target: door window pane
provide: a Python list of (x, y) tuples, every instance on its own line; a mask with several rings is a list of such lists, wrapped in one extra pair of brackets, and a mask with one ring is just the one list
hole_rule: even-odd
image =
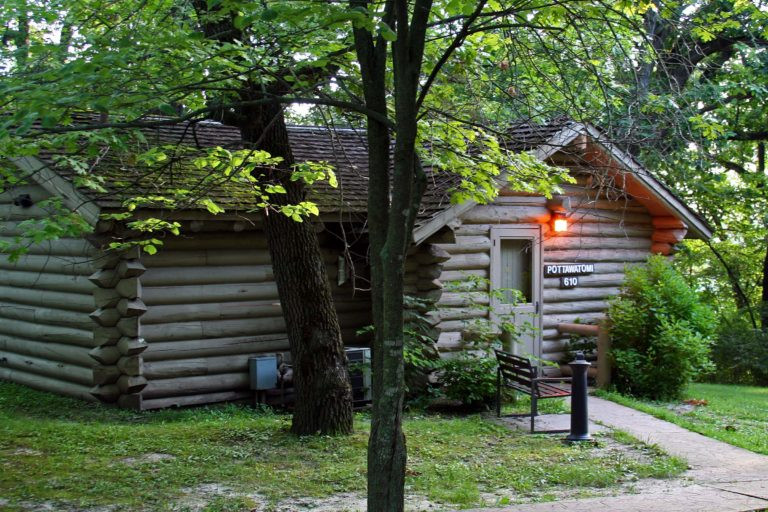
[[(501, 288), (507, 290), (518, 290), (524, 295), (523, 303), (531, 303), (533, 283), (533, 239), (517, 239), (505, 238), (500, 240), (501, 265), (500, 278)], [(506, 290), (502, 299), (502, 303), (513, 303), (514, 294)]]

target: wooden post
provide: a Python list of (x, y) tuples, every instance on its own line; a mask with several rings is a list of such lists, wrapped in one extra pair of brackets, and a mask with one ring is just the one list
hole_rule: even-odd
[(598, 356), (597, 379), (597, 386), (601, 389), (606, 389), (610, 384), (611, 373), (610, 352), (611, 343), (610, 334), (607, 322), (603, 321), (600, 325), (597, 338), (597, 352)]

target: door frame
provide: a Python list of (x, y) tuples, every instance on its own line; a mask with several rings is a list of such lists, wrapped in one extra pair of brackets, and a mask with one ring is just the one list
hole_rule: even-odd
[[(491, 290), (500, 288), (501, 274), (501, 239), (516, 239), (531, 240), (533, 249), (532, 264), (531, 302), (521, 307), (532, 310), (523, 312), (533, 314), (532, 324), (535, 330), (533, 334), (533, 356), (538, 358), (542, 357), (542, 312), (543, 308), (542, 251), (542, 226), (530, 227), (492, 226), (490, 231), (492, 246), (491, 250), (490, 279)], [(502, 305), (498, 299), (491, 296), (490, 304), (491, 308), (491, 321), (496, 325), (500, 324), (496, 313)], [(512, 348), (516, 348), (519, 344), (515, 344)]]

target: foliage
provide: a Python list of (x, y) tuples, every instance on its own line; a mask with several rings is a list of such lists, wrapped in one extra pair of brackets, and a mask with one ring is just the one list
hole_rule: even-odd
[(768, 385), (768, 333), (758, 329), (754, 329), (742, 318), (726, 319), (718, 329), (717, 336), (712, 348), (712, 360), (716, 369), (709, 378), (715, 382), (741, 384)]
[(615, 376), (613, 381), (620, 392), (656, 399), (677, 397), (693, 378), (712, 368), (708, 356), (716, 324), (711, 310), (700, 303), (697, 294), (689, 288), (682, 277), (669, 265), (663, 256), (650, 256), (646, 265), (628, 269), (620, 295), (611, 303), (608, 311), (612, 340), (611, 356), (613, 360)]
[(493, 403), (496, 391), (496, 360), (486, 355), (478, 355), (463, 353), (455, 357), (446, 359), (440, 363), (440, 379), (442, 387), (442, 391), (447, 398), (460, 401), (470, 407), (484, 406)]
[[(38, 392), (19, 385), (0, 383), (0, 456), (5, 463), (0, 478), (0, 491), (8, 507), (27, 506), (88, 509), (109, 506), (115, 510), (148, 509), (162, 511), (183, 509), (189, 498), (199, 498), (213, 511), (229, 495), (234, 510), (243, 510), (244, 501), (263, 499), (266, 510), (288, 510), (287, 500), (331, 497), (342, 493), (363, 494), (365, 485), (365, 445), (369, 423), (366, 416), (358, 414), (354, 436), (298, 438), (287, 433), (290, 417), (233, 405), (192, 409), (141, 412), (121, 410)], [(445, 418), (438, 416), (406, 416), (404, 426), (412, 442), (407, 481), (410, 491), (450, 508), (482, 506), (484, 493), (534, 496), (557, 488), (610, 487), (623, 481), (629, 473), (642, 477), (664, 477), (677, 474), (685, 468), (669, 457), (653, 452), (650, 458), (616, 457), (603, 452), (564, 445), (554, 438), (512, 432), (479, 416)], [(221, 496), (211, 491), (212, 483), (226, 490)], [(644, 448), (623, 440), (633, 452)], [(152, 463), (151, 454), (168, 456)], [(557, 471), (542, 471), (545, 465), (557, 466)]]
[(768, 437), (764, 436), (768, 425), (768, 388), (747, 386), (692, 383), (684, 391), (682, 398), (686, 400), (704, 400), (708, 404), (704, 406), (687, 407), (679, 402), (661, 402), (643, 401), (615, 393), (597, 391), (597, 395), (650, 414), (661, 419), (674, 423), (692, 431), (759, 453), (768, 455)]

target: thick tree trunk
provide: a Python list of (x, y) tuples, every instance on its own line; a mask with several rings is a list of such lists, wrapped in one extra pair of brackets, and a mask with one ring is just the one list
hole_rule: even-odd
[[(275, 278), (286, 323), (294, 370), (294, 385), (296, 401), (291, 431), (299, 435), (318, 434), (344, 434), (353, 432), (353, 419), (347, 362), (337, 316), (330, 291), (326, 270), (315, 230), (309, 221), (297, 222), (279, 212), (271, 211), (265, 218), (265, 227)], [(284, 159), (275, 175), (288, 192), (284, 195), (274, 195), (271, 199), (274, 205), (296, 204), (306, 199), (303, 183), (290, 181), (291, 167), (294, 161), (283, 116), (279, 105), (272, 104), (242, 114), (240, 124), (244, 142), (256, 143), (257, 148)]]
[[(272, 211), (265, 219), (265, 228), (272, 264), (288, 335), (294, 371), (294, 388), (296, 401), (291, 430), (296, 435), (352, 433), (353, 427), (352, 398), (344, 346), (316, 233), (310, 222), (296, 222), (279, 212)], [(276, 206), (299, 203), (306, 198), (303, 183), (290, 181), (294, 159), (281, 106), (276, 102), (259, 106), (238, 108), (233, 112), (221, 112), (225, 123), (240, 128), (244, 144), (284, 159), (274, 175), (287, 191), (284, 195), (274, 195), (271, 199)], [(210, 3), (205, 0), (194, 0), (193, 5), (201, 17), (203, 33), (209, 38), (223, 42), (244, 41), (248, 39), (234, 26), (234, 15), (207, 18)], [(245, 101), (263, 97), (260, 83), (243, 81), (238, 94)], [(275, 85), (276, 90), (268, 91), (276, 96), (290, 92)]]
[(766, 251), (762, 267), (762, 285), (761, 304), (760, 315), (761, 327), (764, 332), (768, 332), (768, 240), (766, 240)]

